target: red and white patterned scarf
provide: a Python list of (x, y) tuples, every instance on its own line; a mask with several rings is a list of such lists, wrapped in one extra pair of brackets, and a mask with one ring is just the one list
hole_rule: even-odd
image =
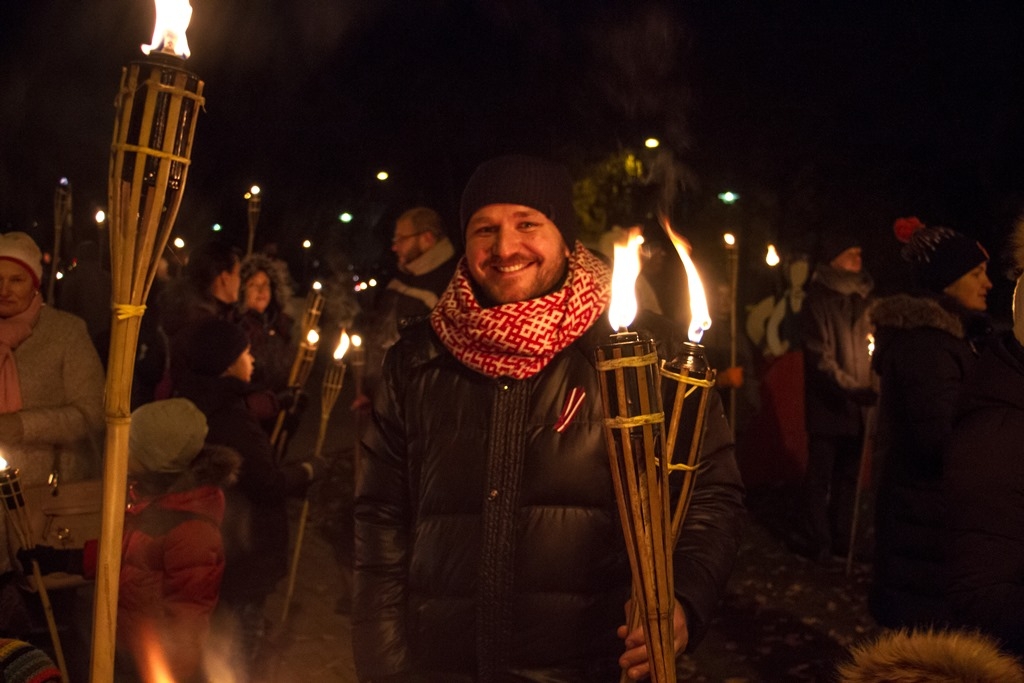
[(561, 288), (542, 297), (485, 308), (479, 304), (473, 290), (465, 257), (460, 260), (454, 277), (431, 313), (431, 324), (443, 344), (464, 365), (487, 376), (525, 379), (538, 373), (561, 351), (578, 339), (606, 310), (611, 299), (610, 268), (577, 241), (569, 260), (568, 277)]

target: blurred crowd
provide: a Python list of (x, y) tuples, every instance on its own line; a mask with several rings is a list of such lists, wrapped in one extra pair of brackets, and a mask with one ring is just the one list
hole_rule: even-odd
[[(1017, 453), (1024, 431), (1024, 301), (1016, 291), (1013, 311), (988, 311), (990, 251), (967, 234), (908, 217), (895, 220), (893, 245), (913, 275), (914, 288), (878, 297), (859, 234), (824, 229), (813, 248), (784, 252), (778, 289), (757, 302), (738, 301), (734, 281), (712, 275), (705, 284), (714, 323), (703, 339), (735, 442), (735, 458), (746, 489), (775, 488), (789, 499), (786, 542), (792, 551), (823, 565), (871, 562), (870, 612), (890, 639), (862, 645), (840, 671), (845, 680), (861, 680), (879, 649), (895, 647), (892, 638), (943, 638), (939, 651), (972, 636), (1008, 655), (1024, 656), (1024, 466)], [(295, 368), (315, 292), (302, 299), (285, 263), (265, 252), (246, 255), (219, 241), (195, 247), (182, 268), (162, 269), (151, 290), (134, 361), (128, 490), (118, 608), (118, 680), (151, 680), (155, 657), (175, 681), (213, 680), (219, 667), (258, 681), (262, 643), (266, 643), (265, 601), (287, 574), (290, 545), (286, 499), (303, 497), (329, 468), (321, 454), (289, 452), (289, 440), (304, 417), (306, 399)], [(0, 446), (26, 489), (68, 487), (100, 476), (105, 365), (109, 351), (110, 277), (96, 244), (83, 241), (52, 302), (42, 301), (43, 255), (28, 234), (0, 234)], [(411, 324), (429, 318), (460, 277), (461, 245), (437, 211), (421, 205), (397, 216), (391, 243), (395, 276), (356, 314), (319, 322), (332, 335), (344, 326), (361, 334), (367, 367), (351, 407), (369, 427), (371, 449), (390, 447), (385, 421), (395, 392), (382, 360)], [(59, 592), (58, 576), (79, 576), (87, 589), (98, 562), (94, 538), (63, 545), (20, 544), (7, 525), (0, 561), (0, 637), (40, 640), (31, 576), (34, 567)], [(684, 329), (689, 322), (671, 247), (651, 233), (636, 290), (641, 306)], [(470, 265), (467, 291), (482, 297), (487, 279)], [(468, 365), (474, 351), (455, 338), (445, 344)], [(591, 251), (610, 261), (616, 230)], [(1016, 275), (1024, 270), (1024, 234), (1016, 235)], [(339, 595), (339, 609), (352, 609), (352, 595)], [(57, 595), (58, 612), (74, 605)], [(83, 665), (71, 652), (67, 666)]]

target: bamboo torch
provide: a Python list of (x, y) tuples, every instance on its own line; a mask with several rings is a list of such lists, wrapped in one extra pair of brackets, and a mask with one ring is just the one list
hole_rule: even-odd
[(106, 429), (102, 520), (93, 621), (91, 682), (106, 683), (113, 680), (118, 586), (125, 503), (130, 415), (130, 391), (140, 324), (144, 305), (177, 214), (187, 177), (197, 116), (204, 103), (202, 80), (182, 67), (189, 51), (185, 32), (193, 11), (187, 0), (156, 0), (156, 21), (152, 44), (141, 47), (148, 57), (125, 67), (115, 104), (116, 110), (108, 182), (108, 199), (112, 276), (112, 306), (111, 339), (105, 395)]
[(681, 433), (683, 443), (688, 445), (684, 462), (672, 464), (671, 470), (683, 472), (681, 485), (673, 514), (672, 529), (674, 543), (678, 541), (688, 508), (697, 472), (698, 460), (703, 440), (710, 390), (715, 385), (716, 373), (709, 365), (701, 341), (703, 334), (712, 325), (706, 296), (698, 271), (690, 256), (690, 245), (672, 229), (666, 216), (661, 216), (661, 223), (680, 257), (686, 274), (690, 305), (691, 319), (688, 329), (688, 342), (684, 344), (680, 355), (668, 362), (662, 361), (661, 375), (672, 382), (666, 382), (666, 400), (670, 403), (667, 453), (674, 454)]
[(615, 245), (615, 267), (613, 271), (612, 300), (609, 315), (613, 330), (608, 343), (598, 347), (596, 354), (605, 417), (604, 430), (613, 482), (633, 578), (633, 606), (638, 612), (645, 633), (652, 682), (657, 683), (675, 682), (674, 617), (675, 600), (673, 586), (668, 484), (670, 458), (664, 456), (664, 417), (655, 343), (627, 330), (637, 311), (634, 288), (639, 269), (639, 247), (643, 240), (638, 229), (632, 229), (625, 245)]
[(71, 224), (72, 198), (70, 180), (62, 177), (59, 182), (54, 194), (54, 244), (50, 267), (46, 298), (47, 304), (53, 306), (55, 301), (54, 292), (57, 274), (62, 262), (63, 229)]
[(261, 198), (260, 194), (261, 190), (259, 186), (253, 185), (248, 192), (245, 193), (244, 197), (247, 201), (248, 235), (246, 257), (253, 253), (255, 233), (259, 218), (261, 209)]
[[(319, 341), (319, 331), (314, 327), (307, 330), (305, 338), (299, 344), (289, 375), (288, 387), (297, 395), (305, 385), (314, 363)], [(287, 416), (297, 409), (294, 404), (288, 408), (280, 411), (270, 438), (278, 458), (282, 457), (288, 434), (284, 427)]]
[[(18, 469), (9, 466), (4, 458), (0, 456), (0, 496), (4, 503), (4, 509), (10, 521), (8, 528), (13, 528), (20, 548), (28, 550), (35, 546), (34, 537), (25, 500), (22, 493)], [(61, 676), (63, 683), (68, 683), (69, 680), (62, 647), (52, 607), (38, 562), (34, 558), (31, 562), (31, 569), (40, 598)]]
[[(338, 344), (333, 354), (333, 362), (324, 375), (321, 393), (321, 413), (319, 430), (314, 451), (314, 457), (320, 458), (331, 413), (342, 388), (346, 368), (344, 357), (350, 345), (350, 337), (343, 329)], [(281, 618), (282, 624), (286, 622), (294, 590), (297, 571), (310, 505), (308, 493), (302, 507), (295, 546), (292, 557), (284, 603)]]

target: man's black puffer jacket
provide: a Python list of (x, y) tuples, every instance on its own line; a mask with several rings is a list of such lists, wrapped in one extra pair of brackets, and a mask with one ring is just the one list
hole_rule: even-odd
[[(445, 349), (426, 322), (409, 327), (389, 352), (371, 426), (364, 438), (362, 474), (356, 493), (354, 651), (360, 680), (431, 681), (609, 681), (618, 678), (617, 659), (624, 649), (614, 630), (624, 622), (624, 604), (629, 595), (630, 574), (603, 437), (599, 379), (594, 364), (594, 348), (609, 341), (607, 318), (603, 318), (538, 374), (525, 380), (491, 379), (466, 368)], [(704, 455), (686, 525), (675, 558), (676, 591), (687, 617), (691, 648), (705, 631), (736, 554), (744, 516), (742, 487), (725, 418), (716, 393), (710, 410)], [(652, 315), (633, 327), (658, 341), (661, 358), (679, 339), (669, 321)], [(574, 420), (562, 434), (554, 430), (568, 393), (579, 386), (587, 395)]]

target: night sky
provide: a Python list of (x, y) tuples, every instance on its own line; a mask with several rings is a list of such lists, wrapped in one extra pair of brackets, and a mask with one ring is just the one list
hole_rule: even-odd
[[(876, 280), (899, 282), (891, 220), (907, 214), (972, 233), (998, 254), (1024, 201), (1017, 165), (1024, 149), (1024, 5), (1017, 3), (915, 2), (689, 2), (477, 1), (194, 0), (188, 66), (206, 81), (207, 109), (199, 120), (189, 181), (176, 230), (192, 242), (206, 238), (214, 221), (225, 225), (224, 236), (244, 246), (246, 219), (243, 192), (255, 182), (265, 191), (257, 243), (275, 240), (292, 256), (303, 238), (342, 247), (360, 267), (378, 262), (395, 215), (417, 202), (432, 204), (454, 223), (461, 187), (477, 163), (500, 152), (525, 151), (563, 159), (576, 175), (620, 150), (642, 150), (642, 139), (654, 135), (688, 173), (674, 206), (683, 231), (709, 244), (722, 227), (735, 227), (753, 245), (771, 239), (792, 250), (813, 248), (816, 233), (835, 225), (861, 233)], [(52, 201), (57, 179), (66, 175), (73, 183), (76, 225), (86, 226), (105, 199), (114, 99), (123, 65), (138, 57), (152, 30), (152, 0), (14, 0), (0, 7), (0, 227), (30, 230), (42, 243), (52, 239)], [(740, 192), (741, 203), (723, 209), (714, 196), (725, 188)], [(342, 209), (358, 217), (346, 227), (336, 221)], [(382, 168), (392, 175), (384, 184), (373, 177)]]

